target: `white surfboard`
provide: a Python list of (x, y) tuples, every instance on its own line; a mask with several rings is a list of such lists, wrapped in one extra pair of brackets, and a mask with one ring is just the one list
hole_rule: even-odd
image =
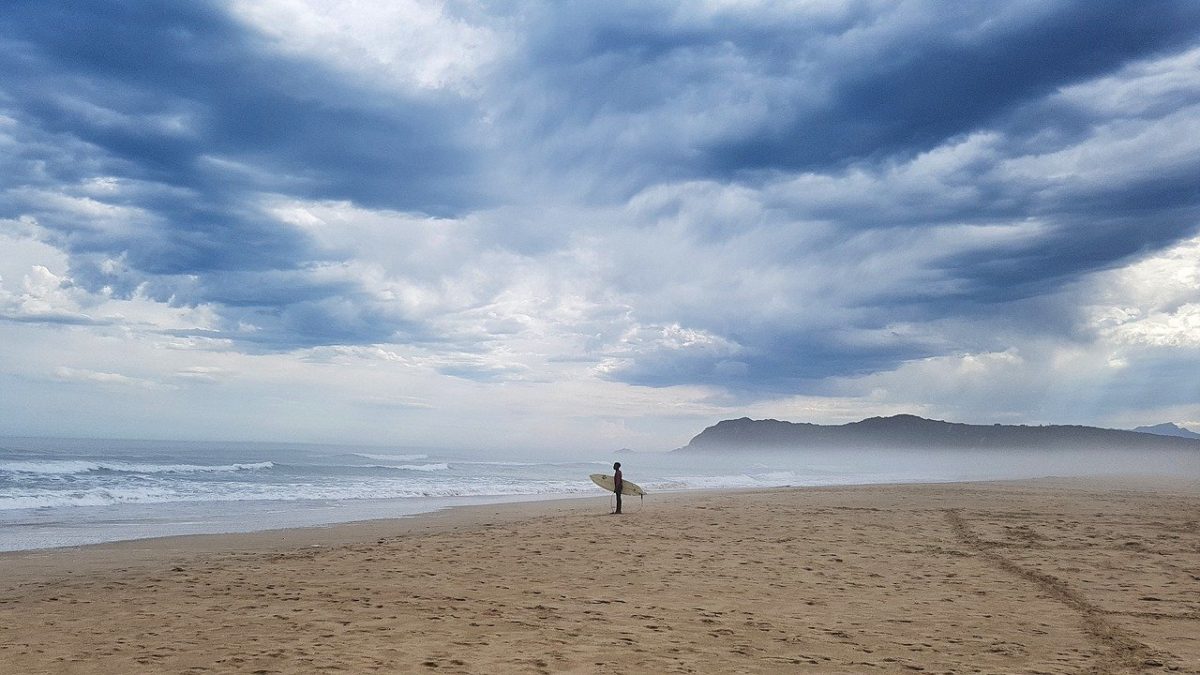
[[(609, 492), (615, 492), (615, 481), (612, 475), (598, 473), (589, 475), (592, 481)], [(622, 495), (644, 496), (645, 492), (640, 486), (627, 480), (623, 480)]]

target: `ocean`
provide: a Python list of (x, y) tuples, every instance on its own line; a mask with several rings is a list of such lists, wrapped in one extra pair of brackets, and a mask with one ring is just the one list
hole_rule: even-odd
[[(477, 451), (258, 443), (218, 443), (0, 438), (0, 551), (40, 549), (182, 534), (242, 532), (406, 516), (461, 505), (591, 496), (602, 504), (606, 494), (588, 479), (590, 473), (610, 472), (613, 461), (622, 461), (625, 477), (654, 493), (685, 490), (980, 480), (1121, 472), (1120, 461), (1057, 455), (1050, 462), (1044, 454), (982, 455), (976, 452), (814, 452), (698, 454), (674, 453), (589, 454), (574, 452), (505, 454)], [(1195, 456), (1166, 464), (1167, 473), (1199, 473)]]

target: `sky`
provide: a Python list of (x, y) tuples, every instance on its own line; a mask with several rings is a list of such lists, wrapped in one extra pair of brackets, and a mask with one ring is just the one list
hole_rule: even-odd
[(1120, 428), (1170, 421), (1200, 427), (1200, 3), (1025, 0), (961, 3), (935, 1), (459, 2), (339, 0), (114, 0), (65, 3), (9, 0), (0, 14), (0, 435), (350, 443), (496, 449), (670, 449), (721, 419), (745, 416), (831, 424), (900, 413), (968, 423), (1086, 424)]

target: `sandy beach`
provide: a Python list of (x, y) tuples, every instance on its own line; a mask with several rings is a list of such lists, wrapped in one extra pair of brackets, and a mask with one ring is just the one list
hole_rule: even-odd
[(465, 672), (899, 672), (964, 673), (1200, 672), (1200, 484), (1181, 482), (1046, 481), (818, 488), (652, 495), (620, 516), (608, 515), (608, 498), (464, 508), (408, 519), (243, 535), (182, 537), (0, 556), (0, 672)]

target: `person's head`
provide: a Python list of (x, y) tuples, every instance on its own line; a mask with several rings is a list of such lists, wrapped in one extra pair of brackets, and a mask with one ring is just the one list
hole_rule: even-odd
[(621, 466), (620, 462), (615, 462), (613, 466), (614, 471), (615, 470), (619, 470)]

